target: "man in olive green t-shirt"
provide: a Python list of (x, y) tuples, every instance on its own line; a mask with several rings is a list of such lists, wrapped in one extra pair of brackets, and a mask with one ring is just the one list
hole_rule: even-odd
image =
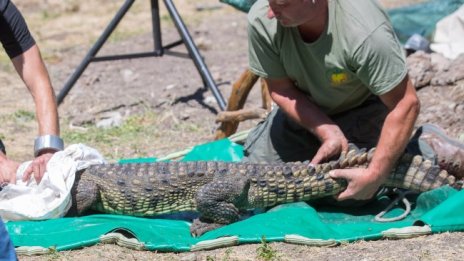
[(361, 147), (378, 147), (368, 169), (335, 170), (331, 174), (332, 178), (345, 178), (349, 183), (348, 188), (338, 196), (338, 200), (353, 199), (362, 200), (371, 198), (386, 179), (395, 162), (405, 149), (413, 130), (420, 106), (414, 87), (408, 78), (403, 51), (393, 31), (386, 14), (373, 0), (258, 0), (249, 12), (249, 48), (250, 70), (266, 80), (273, 100), (278, 106), (250, 135), (245, 145), (245, 160), (256, 162), (298, 161), (310, 160), (313, 165), (336, 156), (347, 150), (349, 142)]

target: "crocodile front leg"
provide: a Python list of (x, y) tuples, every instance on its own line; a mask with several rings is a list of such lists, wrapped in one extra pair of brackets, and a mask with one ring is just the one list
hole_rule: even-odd
[(205, 185), (198, 191), (196, 199), (197, 209), (200, 214), (200, 218), (195, 220), (190, 228), (191, 234), (194, 236), (200, 236), (209, 231), (237, 221), (240, 219), (240, 210), (245, 208), (247, 205), (247, 199), (250, 183), (248, 179), (243, 176), (239, 178), (229, 177), (220, 180), (218, 179), (210, 183)]

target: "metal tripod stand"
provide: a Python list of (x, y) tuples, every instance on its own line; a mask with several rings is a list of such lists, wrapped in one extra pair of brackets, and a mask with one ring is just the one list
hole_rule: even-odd
[(136, 0), (126, 0), (96, 42), (89, 51), (80, 64), (65, 84), (63, 88), (57, 96), (57, 102), (59, 106), (62, 103), (65, 97), (90, 63), (92, 62), (107, 61), (125, 59), (149, 57), (159, 57), (167, 54), (181, 56), (168, 50), (179, 45), (184, 44), (189, 52), (187, 58), (192, 59), (201, 77), (203, 82), (212, 92), (221, 110), (226, 110), (226, 104), (196, 46), (190, 34), (172, 1), (173, 0), (163, 0), (164, 3), (181, 37), (179, 40), (163, 46), (161, 35), (159, 8), (159, 0), (150, 0), (151, 4), (152, 22), (154, 46), (154, 51), (150, 52), (137, 53), (95, 57), (106, 41), (135, 1)]

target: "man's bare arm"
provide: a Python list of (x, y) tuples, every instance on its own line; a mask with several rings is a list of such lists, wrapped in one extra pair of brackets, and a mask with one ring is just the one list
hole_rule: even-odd
[(391, 91), (379, 97), (388, 108), (389, 112), (383, 126), (377, 148), (372, 160), (368, 168), (363, 169), (336, 170), (330, 173), (333, 178), (341, 178), (346, 179), (349, 183), (347, 189), (338, 196), (338, 200), (353, 199), (363, 200), (371, 198), (387, 178), (394, 164), (403, 152), (409, 140), (420, 109), (420, 103), (417, 97), (414, 87), (407, 76), (400, 84)]
[(385, 94), (380, 96), (380, 98), (390, 111), (386, 118), (377, 147), (375, 154), (369, 167), (373, 173), (377, 171), (379, 176), (381, 176), (382, 181), (386, 179), (395, 163), (403, 152), (411, 136), (414, 126), (416, 120), (420, 110), (420, 103), (413, 85), (407, 76), (400, 85), (391, 91)]
[(39, 125), (39, 135), (51, 134), (59, 136), (59, 127), (55, 96), (49, 77), (48, 73), (42, 59), (37, 45), (35, 45), (22, 54), (12, 59), (12, 62), (16, 70), (29, 90), (35, 102), (37, 120)]
[[(37, 120), (39, 129), (39, 136), (50, 135), (59, 136), (59, 124), (56, 101), (55, 95), (51, 83), (48, 73), (44, 64), (37, 45), (35, 45), (20, 55), (12, 59), (15, 68), (30, 92), (34, 100)], [(29, 179), (33, 173), (37, 182), (40, 182), (45, 172), (47, 163), (55, 151), (53, 150), (44, 150), (35, 158), (30, 166), (26, 170), (23, 177), (24, 181)]]
[(295, 87), (293, 81), (284, 77), (283, 79), (266, 79), (272, 99), (289, 117), (315, 135), (321, 142), (321, 146), (316, 154), (311, 161), (311, 163), (316, 164), (333, 156), (335, 156), (348, 149), (348, 141), (339, 127), (323, 112), (319, 108), (319, 107), (310, 101), (306, 94), (305, 94)]

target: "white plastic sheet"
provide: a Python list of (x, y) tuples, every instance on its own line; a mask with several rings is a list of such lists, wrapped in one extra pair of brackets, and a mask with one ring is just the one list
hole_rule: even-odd
[(459, 55), (464, 54), (464, 4), (458, 10), (446, 17), (439, 21), (436, 26), (436, 30), (433, 37), (431, 46), (430, 47), (433, 51), (441, 54), (447, 58), (454, 59), (458, 57)]

